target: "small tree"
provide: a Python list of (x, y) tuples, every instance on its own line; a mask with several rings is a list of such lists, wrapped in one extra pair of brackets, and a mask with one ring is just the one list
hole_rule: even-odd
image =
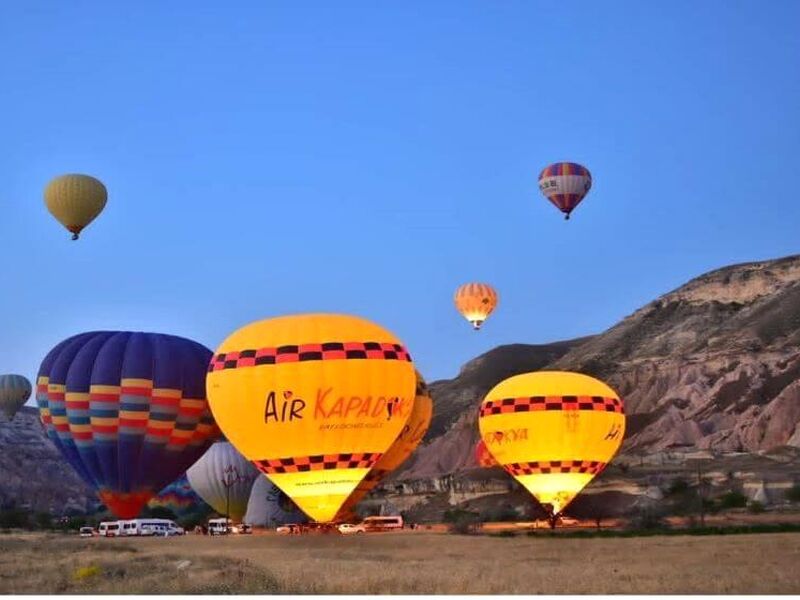
[(756, 514), (760, 514), (764, 512), (765, 508), (763, 504), (757, 501), (751, 501), (748, 505), (747, 509), (749, 513)]

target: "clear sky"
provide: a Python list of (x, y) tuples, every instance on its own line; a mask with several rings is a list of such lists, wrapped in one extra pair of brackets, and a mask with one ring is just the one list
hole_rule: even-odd
[[(434, 2), (43, 2), (28, 0), (0, 6), (0, 233), (3, 293), (0, 299), (0, 372), (22, 372), (32, 380), (45, 353), (66, 336), (93, 329), (135, 329), (184, 335), (214, 348), (233, 330), (253, 320), (286, 313), (321, 311), (357, 314), (379, 322), (400, 336), (429, 380), (453, 376), (465, 361), (502, 343), (542, 343), (600, 332), (653, 298), (714, 267), (800, 252), (800, 206), (796, 194), (800, 140), (800, 1)], [(48, 215), (41, 194), (51, 176), (80, 171), (100, 178), (109, 187), (108, 207), (77, 243)], [(593, 190), (567, 223), (536, 187), (539, 169), (559, 159), (581, 162), (593, 172)], [(500, 307), (478, 334), (455, 312), (451, 297), (459, 283), (489, 281), (500, 291)]]

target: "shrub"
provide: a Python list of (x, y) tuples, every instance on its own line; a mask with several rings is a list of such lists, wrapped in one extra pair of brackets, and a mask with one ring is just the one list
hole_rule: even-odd
[(741, 508), (747, 506), (747, 498), (741, 493), (734, 491), (730, 491), (722, 496), (719, 500), (720, 509)]
[(793, 502), (800, 502), (800, 485), (796, 484), (786, 492), (785, 497), (788, 501)]
[(29, 525), (28, 513), (23, 510), (14, 508), (10, 508), (5, 510), (0, 511), (0, 528), (8, 529), (13, 528), (27, 528)]
[(460, 509), (451, 509), (444, 512), (444, 520), (448, 525), (448, 532), (458, 534), (474, 534), (480, 529), (481, 523), (480, 514)]
[(520, 518), (518, 512), (511, 507), (508, 506), (497, 509), (491, 509), (481, 513), (481, 517), (484, 522), (501, 522), (516, 521)]
[(747, 507), (749, 513), (755, 514), (759, 514), (765, 512), (765, 508), (763, 504), (757, 501), (751, 501)]
[(666, 491), (666, 494), (671, 496), (685, 493), (689, 489), (689, 485), (687, 481), (683, 479), (679, 478), (672, 481)]

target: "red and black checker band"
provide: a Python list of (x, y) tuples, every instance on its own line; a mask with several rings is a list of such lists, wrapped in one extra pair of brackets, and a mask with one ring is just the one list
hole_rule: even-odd
[(409, 353), (402, 345), (382, 342), (325, 342), (309, 344), (289, 345), (268, 348), (250, 349), (218, 354), (212, 357), (209, 367), (209, 372), (237, 368), (305, 361), (369, 359), (411, 361)]
[(479, 412), (480, 417), (500, 414), (548, 410), (570, 411), (575, 410), (585, 410), (624, 413), (622, 401), (616, 398), (609, 398), (597, 396), (535, 396), (533, 397), (510, 398), (488, 401), (481, 405)]
[(261, 473), (269, 474), (295, 473), (322, 470), (341, 469), (372, 468), (381, 457), (382, 453), (355, 453), (349, 454), (314, 455), (313, 456), (269, 459), (252, 462)]
[(595, 461), (543, 461), (503, 464), (503, 468), (513, 476), (539, 474), (564, 473), (581, 473), (598, 474), (605, 468), (606, 463)]

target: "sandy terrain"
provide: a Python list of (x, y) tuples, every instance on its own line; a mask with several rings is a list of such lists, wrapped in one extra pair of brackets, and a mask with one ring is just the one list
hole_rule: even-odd
[(94, 539), (38, 534), (8, 534), (0, 537), (0, 593), (219, 593), (229, 592), (272, 593), (781, 593), (800, 593), (800, 533), (692, 537), (688, 536), (600, 539), (580, 539), (520, 536), (513, 538), (450, 535), (425, 532), (402, 532), (353, 536), (323, 535), (291, 536), (261, 535), (212, 538), (192, 535), (168, 539)]

